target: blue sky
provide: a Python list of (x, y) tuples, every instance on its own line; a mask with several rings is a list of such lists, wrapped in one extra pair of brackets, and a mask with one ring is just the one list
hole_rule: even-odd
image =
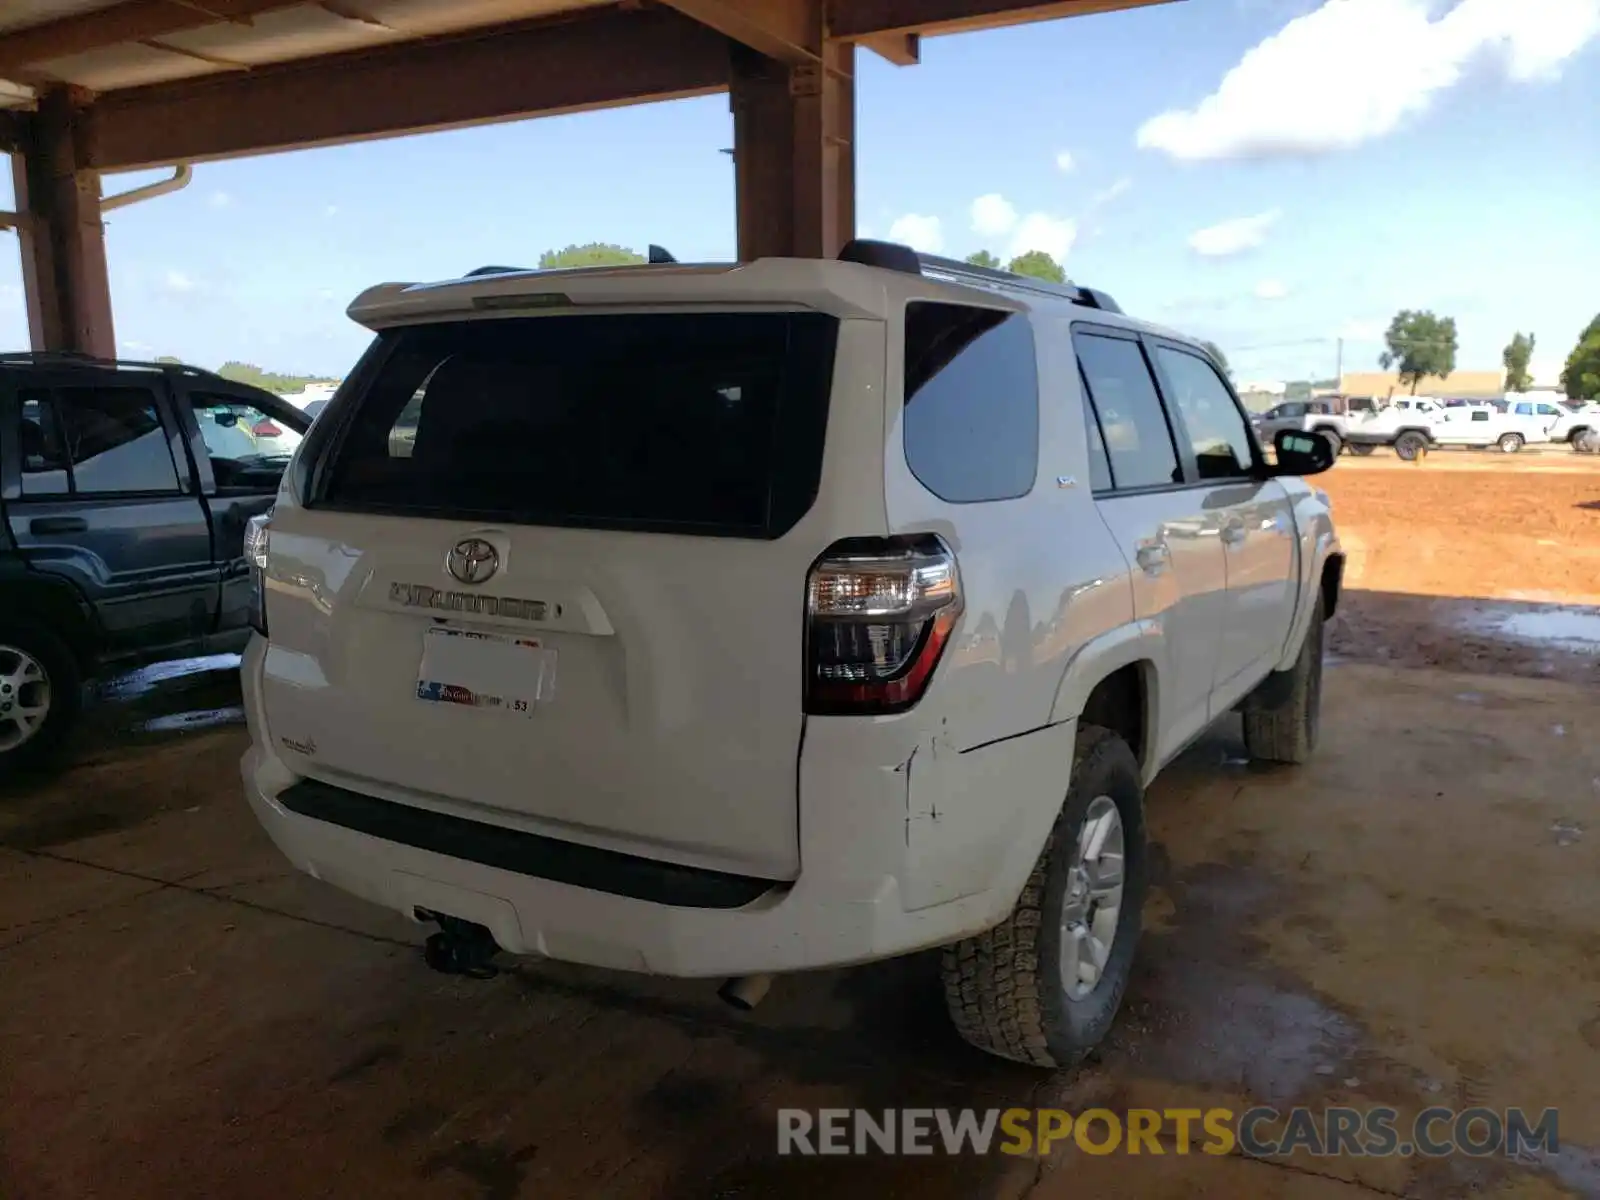
[[(1600, 0), (1193, 0), (1143, 9), (925, 41), (921, 66), (898, 69), (863, 51), (858, 60), (858, 226), (869, 236), (899, 235), (950, 254), (1038, 247), (1063, 255), (1073, 278), (1110, 290), (1129, 311), (1217, 340), (1243, 380), (1331, 375), (1341, 335), (1346, 368), (1374, 368), (1381, 329), (1400, 307), (1430, 308), (1458, 319), (1462, 368), (1493, 368), (1514, 330), (1537, 334), (1536, 368), (1557, 369), (1600, 299)], [(120, 352), (128, 356), (170, 353), (210, 367), (235, 357), (276, 370), (343, 374), (367, 340), (342, 309), (373, 281), (448, 277), (485, 262), (533, 262), (544, 249), (593, 240), (666, 245), (682, 259), (731, 257), (734, 225), (730, 119), (725, 96), (202, 165), (186, 191), (108, 214), (108, 246)], [(0, 233), (0, 347), (28, 340), (13, 238)], [(114, 192), (155, 176), (111, 177)]]

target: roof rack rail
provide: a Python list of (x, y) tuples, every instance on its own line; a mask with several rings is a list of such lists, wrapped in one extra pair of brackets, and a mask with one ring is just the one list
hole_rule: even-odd
[(519, 273), (529, 270), (527, 268), (498, 265), (485, 265), (469, 271), (462, 278), (470, 278), (488, 275), (506, 273)]
[(211, 370), (181, 362), (161, 362), (115, 357), (108, 358), (78, 351), (2, 351), (0, 355), (0, 364), (39, 363), (43, 364), (58, 363), (119, 368), (132, 368), (185, 375), (197, 378), (218, 381), (234, 386), (255, 387), (250, 384), (228, 379)]
[(854, 239), (839, 252), (839, 259), (934, 278), (941, 278), (968, 285), (1028, 292), (1066, 300), (1074, 304), (1120, 314), (1122, 310), (1108, 293), (1097, 289), (1082, 287), (1069, 281), (1059, 283), (933, 255), (919, 253), (901, 244), (867, 239)]

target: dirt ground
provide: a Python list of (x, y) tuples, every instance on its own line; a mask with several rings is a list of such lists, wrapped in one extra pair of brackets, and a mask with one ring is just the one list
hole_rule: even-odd
[[(1600, 1197), (1600, 702), (1582, 638), (1552, 638), (1494, 606), (1536, 589), (1534, 616), (1592, 616), (1564, 606), (1600, 584), (1571, 565), (1594, 549), (1600, 473), (1441, 468), (1442, 454), (1417, 467), (1346, 460), (1319, 481), (1333, 496), (1353, 562), (1325, 690), (1323, 744), (1308, 768), (1264, 770), (1245, 765), (1236, 721), (1225, 721), (1155, 783), (1148, 798), (1156, 882), (1129, 1000), (1102, 1054), (1076, 1075), (1042, 1075), (970, 1052), (948, 1029), (930, 956), (784, 979), (753, 1014), (729, 1011), (706, 986), (523, 961), (490, 982), (439, 977), (421, 964), (418, 928), (290, 871), (256, 826), (240, 796), (236, 764), (245, 742), (231, 660), (203, 660), (121, 679), (96, 708), (74, 768), (0, 793), (0, 1200), (377, 1197), (393, 1200), (518, 1200), (524, 1198), (1051, 1200), (1315, 1200)], [(1407, 1119), (1425, 1106), (1558, 1108), (1561, 1153), (1533, 1158), (1402, 1158), (1089, 1155), (1069, 1146), (1046, 1157), (790, 1159), (776, 1155), (776, 1111), (783, 1106), (1156, 1108), (1390, 1104)]]
[(1360, 460), (1347, 456), (1315, 482), (1333, 497), (1335, 517), (1348, 555), (1346, 603), (1330, 635), (1334, 653), (1350, 659), (1559, 678), (1581, 683), (1600, 683), (1600, 615), (1590, 610), (1600, 605), (1600, 459), (1577, 455), (1504, 456), (1445, 451), (1412, 465), (1384, 455)]

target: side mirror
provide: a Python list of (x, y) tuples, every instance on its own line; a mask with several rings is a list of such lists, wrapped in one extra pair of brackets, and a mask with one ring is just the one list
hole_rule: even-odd
[(1306, 476), (1325, 472), (1334, 465), (1334, 456), (1330, 442), (1319, 434), (1288, 430), (1277, 432), (1275, 439), (1276, 467), (1272, 474), (1280, 476)]

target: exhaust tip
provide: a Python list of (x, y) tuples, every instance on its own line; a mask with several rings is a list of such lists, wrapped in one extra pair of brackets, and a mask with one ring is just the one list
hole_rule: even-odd
[(717, 994), (725, 1003), (738, 1010), (747, 1012), (752, 1010), (764, 999), (770, 989), (774, 977), (768, 973), (755, 975), (732, 977), (725, 981), (718, 990)]

